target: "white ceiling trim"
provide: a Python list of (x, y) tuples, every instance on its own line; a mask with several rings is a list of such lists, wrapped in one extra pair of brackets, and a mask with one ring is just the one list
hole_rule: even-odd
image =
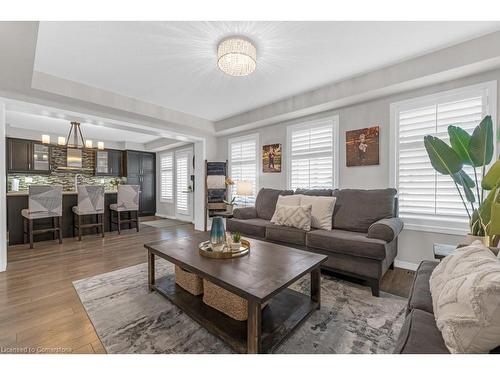
[(61, 78), (34, 70), (32, 78), (32, 88), (88, 102), (156, 118), (166, 122), (166, 126), (171, 128), (172, 131), (178, 130), (179, 125), (194, 129), (206, 134), (214, 134), (214, 125), (211, 121), (198, 117), (177, 111), (112, 92), (104, 90), (77, 82)]
[(500, 31), (472, 40), (378, 70), (288, 98), (278, 102), (219, 121), (215, 123), (216, 135), (221, 136), (265, 126), (324, 111), (336, 109), (370, 100), (456, 79), (494, 69), (500, 66)]

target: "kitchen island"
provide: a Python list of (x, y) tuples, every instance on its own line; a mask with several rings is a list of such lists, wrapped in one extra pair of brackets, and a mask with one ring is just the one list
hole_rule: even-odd
[[(9, 232), (9, 245), (24, 244), (23, 229), (23, 218), (21, 214), (22, 209), (28, 208), (28, 191), (19, 191), (17, 192), (7, 192), (7, 228)], [(72, 207), (77, 206), (78, 202), (76, 191), (63, 191), (63, 205), (62, 228), (63, 238), (68, 238), (73, 237), (73, 216)], [(117, 191), (105, 191), (105, 232), (110, 232), (110, 213), (109, 206), (117, 201)], [(52, 219), (39, 219), (34, 222), (35, 229), (40, 229), (50, 227), (52, 223)], [(46, 233), (35, 236), (35, 241), (52, 240), (52, 233)], [(81, 233), (84, 235), (97, 232), (95, 228), (84, 228)], [(82, 223), (88, 223), (96, 218), (89, 216), (82, 216)], [(114, 226), (114, 230), (118, 229)]]

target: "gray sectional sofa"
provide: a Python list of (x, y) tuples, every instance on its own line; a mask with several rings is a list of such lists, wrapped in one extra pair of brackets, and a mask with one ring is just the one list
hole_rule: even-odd
[[(366, 281), (370, 287), (374, 296), (378, 296), (380, 281), (388, 268), (392, 266), (397, 253), (397, 238), (404, 225), (398, 216), (396, 189), (361, 190), (357, 189), (325, 190), (280, 190), (263, 188), (258, 193), (255, 206), (235, 209), (233, 218), (227, 220), (227, 230), (234, 232), (239, 232), (244, 235), (313, 252), (327, 255), (328, 259), (322, 268)], [(295, 194), (333, 196), (337, 198), (332, 220), (333, 230), (312, 229), (307, 232), (296, 228), (274, 225), (270, 221), (274, 213), (279, 195)]]
[[(422, 261), (417, 269), (409, 297), (406, 312), (406, 316), (405, 321), (399, 335), (394, 352), (396, 354), (450, 354), (450, 353), (444, 342), (442, 335), (436, 324), (434, 313), (429, 281), (434, 268), (439, 264), (437, 261)], [(500, 354), (500, 346), (491, 351), (492, 354)]]

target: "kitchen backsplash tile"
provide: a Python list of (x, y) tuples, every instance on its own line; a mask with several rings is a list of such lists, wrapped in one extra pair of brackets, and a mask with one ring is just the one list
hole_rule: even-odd
[(82, 170), (78, 171), (58, 170), (57, 167), (66, 167), (66, 149), (62, 147), (52, 147), (51, 158), (52, 172), (47, 175), (24, 173), (11, 173), (7, 174), (8, 191), (12, 191), (12, 179), (16, 178), (19, 179), (19, 191), (27, 191), (29, 185), (39, 185), (43, 184), (52, 185), (62, 185), (65, 192), (75, 190), (75, 175), (78, 174), (79, 176), (78, 180), (79, 184), (104, 184), (106, 190), (112, 190), (113, 187), (111, 181), (117, 177), (94, 176), (93, 167), (94, 169), (94, 160), (95, 156), (94, 151), (87, 150), (83, 150), (82, 155)]

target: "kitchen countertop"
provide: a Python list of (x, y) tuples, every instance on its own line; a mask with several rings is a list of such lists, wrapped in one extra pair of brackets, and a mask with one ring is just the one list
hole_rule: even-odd
[[(28, 191), (21, 191), (13, 192), (15, 191), (10, 191), (6, 193), (7, 197), (12, 196), (27, 196), (29, 195)], [(77, 192), (75, 191), (63, 191), (63, 195), (77, 195)], [(118, 191), (108, 190), (104, 192), (106, 193), (104, 194), (116, 194), (117, 192)]]

